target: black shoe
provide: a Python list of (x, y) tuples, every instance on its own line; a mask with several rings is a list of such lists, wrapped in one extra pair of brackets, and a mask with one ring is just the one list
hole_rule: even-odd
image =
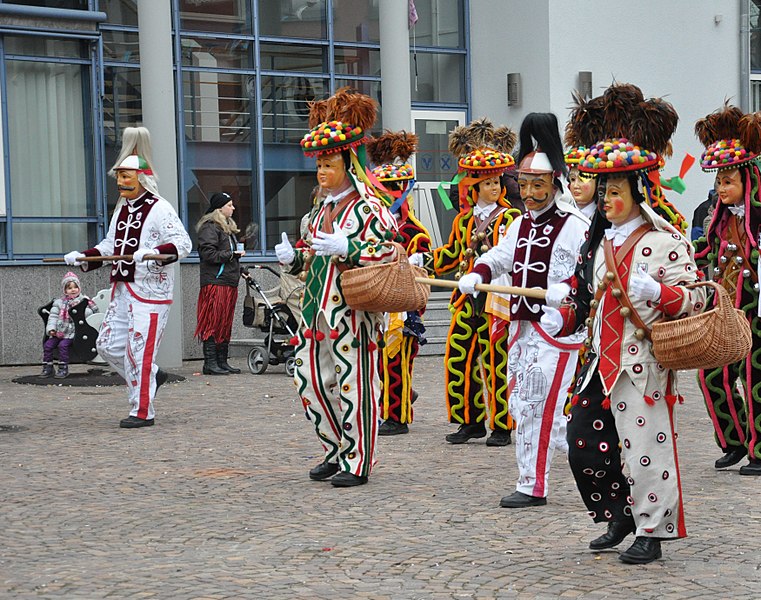
[(612, 521), (608, 522), (608, 528), (606, 533), (593, 540), (589, 544), (590, 550), (601, 550), (615, 547), (625, 539), (628, 535), (636, 530), (636, 527), (632, 520), (625, 520), (621, 521)]
[(329, 478), (337, 473), (339, 469), (338, 463), (331, 463), (324, 461), (309, 471), (309, 478), (316, 481), (321, 481)]
[(120, 428), (136, 428), (152, 426), (154, 425), (154, 419), (142, 419), (135, 416), (130, 416), (120, 421)]
[(159, 367), (155, 376), (156, 384), (156, 393), (160, 387), (167, 381), (168, 377), (168, 373)]
[(233, 374), (237, 374), (241, 373), (241, 369), (232, 366), (228, 364), (229, 342), (225, 342), (216, 344), (216, 349), (217, 363), (219, 368)]
[(656, 538), (637, 536), (631, 547), (619, 555), (619, 559), (623, 562), (629, 564), (646, 564), (662, 557), (660, 539)]
[(457, 432), (445, 436), (446, 441), (453, 444), (462, 444), (473, 438), (481, 438), (486, 436), (486, 429), (483, 421), (475, 424), (465, 424), (460, 426)]
[(489, 437), (487, 438), (486, 443), (487, 446), (504, 446), (511, 445), (511, 434), (510, 430), (499, 429), (495, 429)]
[(216, 345), (213, 339), (211, 338), (203, 341), (203, 348), (204, 362), (202, 370), (203, 374), (208, 375), (228, 375), (229, 371), (220, 368), (217, 362), (217, 354)]
[(528, 495), (516, 490), (513, 494), (503, 497), (500, 502), (500, 507), (507, 508), (520, 508), (546, 505), (547, 502), (545, 497), (536, 497)]
[(388, 436), (404, 434), (410, 433), (407, 424), (389, 420), (384, 421), (378, 429), (378, 436)]
[(419, 397), (418, 392), (417, 393), (414, 389), (411, 393), (411, 404), (414, 404), (418, 398)]
[(368, 480), (368, 476), (359, 476), (346, 472), (341, 472), (331, 479), (331, 484), (336, 487), (352, 487), (366, 484)]
[(757, 459), (750, 459), (749, 463), (740, 467), (739, 472), (740, 475), (758, 476), (761, 475), (761, 462)]
[(748, 455), (747, 449), (743, 446), (734, 447), (727, 452), (720, 458), (716, 460), (714, 465), (716, 469), (724, 469), (735, 465)]

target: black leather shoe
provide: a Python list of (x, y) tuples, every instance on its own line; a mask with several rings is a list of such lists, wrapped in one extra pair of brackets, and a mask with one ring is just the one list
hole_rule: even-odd
[(511, 445), (511, 434), (510, 430), (495, 429), (489, 437), (487, 438), (486, 443), (487, 446), (504, 446)]
[(601, 550), (615, 547), (625, 539), (629, 534), (634, 532), (636, 528), (632, 520), (625, 520), (621, 521), (612, 521), (608, 522), (608, 528), (606, 533), (593, 540), (589, 544), (590, 550)]
[(322, 481), (338, 473), (339, 467), (337, 463), (331, 463), (324, 461), (309, 471), (309, 478), (316, 481)]
[(750, 459), (749, 464), (740, 467), (739, 472), (740, 475), (761, 476), (761, 462), (757, 459)]
[(367, 476), (359, 476), (346, 472), (341, 472), (331, 479), (331, 484), (336, 487), (352, 487), (366, 484), (368, 480)]
[(513, 494), (503, 497), (500, 502), (500, 507), (507, 508), (521, 508), (546, 505), (547, 502), (545, 497), (536, 497), (528, 495), (516, 490)]
[(136, 428), (152, 426), (154, 425), (154, 419), (142, 419), (135, 416), (130, 416), (120, 421), (120, 428)]
[(458, 431), (452, 434), (448, 434), (445, 438), (447, 442), (454, 444), (462, 444), (473, 438), (481, 438), (486, 436), (486, 429), (483, 421), (475, 424), (466, 424), (459, 427)]
[(394, 421), (390, 420), (387, 420), (383, 423), (382, 423), (378, 430), (378, 436), (388, 436), (404, 434), (410, 433), (407, 424)]
[(629, 564), (646, 564), (662, 557), (660, 539), (656, 538), (637, 536), (631, 547), (619, 555), (619, 559), (623, 562)]
[(168, 373), (162, 369), (160, 367), (157, 371), (155, 378), (156, 382), (156, 393), (160, 387), (167, 381), (168, 377)]
[(716, 460), (714, 465), (716, 469), (724, 469), (735, 465), (748, 455), (747, 449), (743, 446), (734, 447), (723, 455), (722, 457)]

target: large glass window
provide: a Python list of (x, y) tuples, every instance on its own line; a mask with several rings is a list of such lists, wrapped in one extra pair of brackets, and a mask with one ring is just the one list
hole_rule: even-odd
[(209, 71), (184, 71), (183, 76), (183, 104), (185, 119), (185, 138), (197, 142), (247, 142), (252, 139), (252, 99), (254, 91), (254, 77), (247, 75)]
[(465, 87), (465, 54), (454, 54), (418, 52), (411, 56), (411, 96), (413, 102), (438, 103), (456, 103), (461, 104), (466, 102)]
[(463, 0), (415, 0), (415, 7), (418, 19), (414, 27), (410, 32), (410, 42), (420, 46), (455, 48), (464, 48), (463, 21)]
[(335, 62), (335, 73), (347, 76), (361, 75), (380, 76), (380, 50), (363, 47), (346, 48), (337, 46), (334, 50)]
[(102, 29), (104, 59), (108, 61), (139, 63), (140, 59), (138, 33), (122, 30), (114, 30)]
[(274, 170), (265, 172), (266, 226), (266, 243), (269, 250), (280, 241), (281, 232), (286, 232), (293, 241), (300, 235), (300, 226), (302, 218), (309, 212), (311, 205), (312, 193), (316, 185), (316, 178), (315, 171), (296, 173), (292, 171)]
[(761, 73), (761, 0), (752, 0), (750, 4), (750, 43), (751, 65), (751, 71)]
[(182, 65), (204, 68), (237, 69), (253, 69), (253, 54), (252, 49), (253, 43), (248, 40), (238, 40), (227, 38), (219, 38), (215, 39), (200, 37), (183, 37), (181, 42), (182, 50)]
[(339, 41), (366, 42), (379, 42), (379, 6), (380, 0), (333, 0), (334, 30), (335, 39)]
[[(309, 104), (312, 100), (327, 97), (327, 81), (322, 79), (297, 76), (278, 77), (274, 76), (263, 76), (262, 81), (262, 101), (263, 139), (265, 143), (290, 144), (297, 144), (309, 128), (308, 124)], [(298, 151), (298, 146), (293, 148)]]
[(88, 0), (13, 0), (12, 4), (41, 7), (70, 9), (83, 10), (88, 10)]
[(260, 62), (262, 69), (273, 71), (293, 71), (321, 73), (327, 71), (326, 48), (322, 46), (289, 44), (261, 43), (260, 48)]
[(185, 30), (205, 31), (247, 35), (251, 35), (251, 20), (249, 12), (249, 0), (179, 0), (181, 28)]
[(137, 12), (137, 0), (99, 0), (98, 5), (99, 9), (107, 14), (107, 24), (131, 26), (137, 27), (138, 23)]
[(317, 39), (327, 39), (327, 21), (326, 0), (256, 0), (258, 4), (259, 26), (259, 34), (263, 36), (272, 36), (294, 38)]

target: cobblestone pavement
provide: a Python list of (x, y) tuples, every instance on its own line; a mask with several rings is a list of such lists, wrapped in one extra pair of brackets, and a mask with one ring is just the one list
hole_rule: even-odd
[(664, 544), (664, 559), (648, 566), (625, 566), (614, 551), (591, 553), (586, 544), (603, 531), (587, 517), (563, 454), (554, 461), (548, 506), (517, 511), (497, 508), (501, 496), (514, 490), (516, 467), (513, 447), (487, 448), (481, 439), (462, 446), (448, 445), (442, 437), (455, 428), (446, 423), (442, 395), (442, 357), (424, 357), (418, 360), (416, 418), (409, 435), (380, 439), (378, 464), (368, 485), (344, 490), (307, 479), (307, 470), (321, 460), (319, 446), (281, 365), (258, 377), (248, 374), (213, 378), (194, 374), (201, 364), (190, 361), (177, 371), (189, 380), (160, 389), (155, 427), (139, 430), (119, 430), (117, 421), (128, 413), (124, 388), (81, 388), (24, 386), (12, 383), (10, 378), (35, 371), (37, 367), (0, 369), (0, 424), (24, 429), (1, 432), (2, 538), (0, 545), (0, 598), (326, 598), (419, 599), (558, 598), (758, 598), (761, 593), (759, 479), (740, 477), (736, 468), (717, 473), (711, 466), (718, 456), (702, 402), (691, 377), (684, 377), (685, 404), (680, 408), (680, 451), (689, 538)]

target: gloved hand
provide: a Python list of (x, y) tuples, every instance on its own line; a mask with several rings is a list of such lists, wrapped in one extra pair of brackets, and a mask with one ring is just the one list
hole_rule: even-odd
[(553, 337), (561, 331), (563, 327), (563, 318), (559, 310), (550, 306), (544, 305), (542, 309), (544, 313), (540, 319), (540, 324), (542, 328), (548, 335)]
[(648, 274), (644, 265), (639, 265), (636, 271), (630, 276), (628, 284), (628, 294), (633, 299), (655, 302), (660, 301), (661, 291), (661, 285)]
[(141, 248), (133, 253), (133, 260), (136, 262), (142, 262), (145, 260), (144, 256), (151, 254), (157, 254), (156, 250), (152, 248)]
[(546, 305), (553, 308), (558, 308), (569, 293), (571, 288), (567, 283), (557, 283), (549, 285), (546, 292), (545, 301)]
[(274, 249), (279, 262), (282, 264), (287, 265), (291, 264), (295, 258), (295, 253), (286, 233), (282, 231), (281, 236), (281, 242), (275, 245)]
[(458, 282), (458, 287), (461, 293), (466, 294), (472, 294), (475, 298), (479, 292), (475, 290), (475, 286), (482, 283), (483, 279), (481, 275), (474, 272), (472, 272), (461, 276)]
[(312, 241), (312, 247), (315, 251), (316, 255), (321, 256), (328, 256), (332, 255), (345, 256), (348, 254), (348, 238), (340, 229), (337, 224), (333, 224), (334, 233), (329, 233), (318, 231), (314, 234)]
[(72, 251), (64, 255), (64, 260), (67, 265), (74, 266), (79, 266), (82, 264), (81, 261), (78, 261), (77, 258), (83, 255), (81, 251)]
[(414, 253), (408, 257), (409, 263), (414, 266), (420, 267), (424, 267), (424, 255), (421, 253)]

